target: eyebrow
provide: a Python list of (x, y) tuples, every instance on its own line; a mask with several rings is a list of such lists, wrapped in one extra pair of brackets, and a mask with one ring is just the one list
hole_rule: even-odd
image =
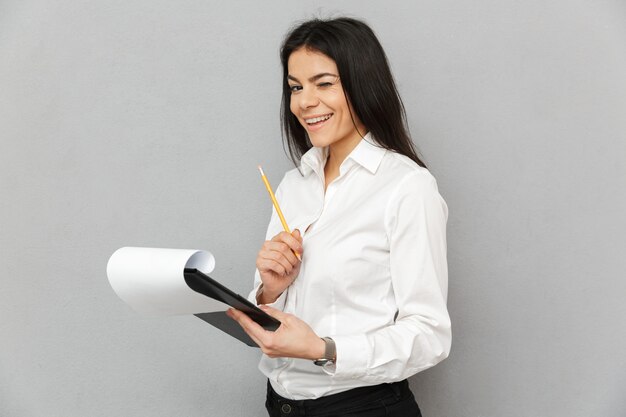
[[(317, 80), (326, 76), (329, 76), (338, 77), (338, 75), (330, 73), (320, 73), (309, 78), (308, 80), (309, 82), (313, 82)], [(297, 78), (291, 75), (288, 75), (287, 78), (296, 82), (300, 82)]]

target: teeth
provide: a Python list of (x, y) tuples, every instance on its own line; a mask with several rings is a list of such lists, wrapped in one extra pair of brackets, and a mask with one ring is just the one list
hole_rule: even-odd
[(333, 115), (331, 114), (327, 114), (329, 115), (326, 115), (314, 118), (309, 119), (305, 119), (305, 121), (307, 124), (311, 124), (316, 123), (327, 120), (328, 119)]

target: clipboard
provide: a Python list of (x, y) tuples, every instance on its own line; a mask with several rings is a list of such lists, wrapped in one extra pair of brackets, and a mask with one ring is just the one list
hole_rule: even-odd
[[(193, 268), (184, 268), (184, 278), (186, 283), (192, 290), (211, 298), (224, 303), (243, 312), (254, 321), (268, 331), (275, 331), (280, 326), (281, 322), (266, 313), (245, 298), (226, 287), (197, 269)], [(233, 337), (252, 347), (259, 347), (243, 330), (237, 322), (226, 315), (225, 311), (216, 311), (218, 312), (200, 313), (194, 315)]]

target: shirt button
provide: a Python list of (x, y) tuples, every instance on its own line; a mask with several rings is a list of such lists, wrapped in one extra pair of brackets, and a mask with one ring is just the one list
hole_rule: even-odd
[(281, 408), (281, 410), (284, 414), (288, 414), (291, 413), (292, 409), (290, 405), (288, 404), (283, 404)]

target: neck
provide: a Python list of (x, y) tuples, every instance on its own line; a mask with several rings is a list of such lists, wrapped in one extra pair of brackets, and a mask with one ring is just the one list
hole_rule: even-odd
[[(329, 152), (325, 168), (326, 172), (338, 172), (340, 166), (346, 158), (359, 143), (362, 138), (356, 130), (352, 136), (343, 140), (334, 143), (329, 146)], [(365, 136), (366, 132), (362, 135)]]

